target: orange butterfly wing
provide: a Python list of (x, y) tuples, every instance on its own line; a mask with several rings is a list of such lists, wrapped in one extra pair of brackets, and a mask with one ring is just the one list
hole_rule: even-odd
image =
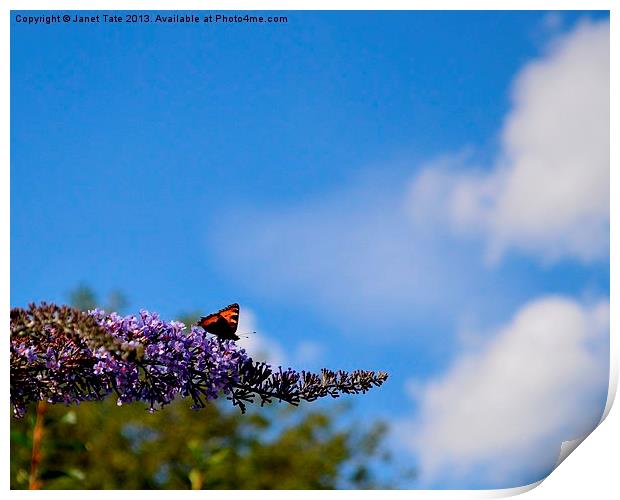
[(239, 337), (235, 333), (238, 327), (239, 311), (239, 303), (234, 303), (224, 308), (217, 312), (201, 318), (198, 324), (208, 332), (213, 334), (219, 338), (225, 340), (239, 340)]

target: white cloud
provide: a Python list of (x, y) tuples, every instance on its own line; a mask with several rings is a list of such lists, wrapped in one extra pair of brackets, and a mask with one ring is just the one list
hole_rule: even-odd
[(302, 369), (307, 369), (311, 367), (316, 367), (318, 362), (323, 358), (325, 349), (322, 343), (310, 340), (304, 340), (299, 343), (295, 351), (296, 366), (298, 366)]
[[(412, 227), (405, 204), (406, 190), (403, 186), (381, 185), (381, 177), (360, 181), (350, 188), (322, 198), (280, 210), (261, 211), (247, 209), (221, 217), (217, 231), (210, 231), (223, 241), (234, 241), (242, 236), (243, 243), (229, 247), (213, 244), (217, 259), (228, 264), (229, 273), (267, 297), (302, 303), (319, 311), (322, 316), (336, 324), (337, 332), (348, 331), (358, 333), (360, 327), (376, 329), (381, 328), (382, 335), (407, 335), (402, 322), (410, 323), (422, 314), (430, 316), (432, 308), (458, 306), (473, 285), (484, 282), (486, 277), (477, 253), (469, 252), (463, 247), (446, 246), (444, 237), (428, 225), (418, 228)], [(447, 298), (444, 290), (452, 291)]]
[[(476, 309), (479, 315), (489, 315), (512, 301), (509, 293), (495, 296), (492, 304), (486, 300), (489, 290), (505, 289), (505, 280), (480, 258), (480, 242), (460, 234), (479, 231), (488, 243), (489, 253), (498, 257), (508, 248), (517, 248), (548, 260), (568, 255), (590, 260), (605, 255), (608, 238), (609, 127), (608, 122), (608, 23), (586, 24), (552, 45), (545, 57), (526, 66), (516, 79), (513, 105), (502, 132), (502, 156), (493, 169), (472, 170), (466, 154), (443, 157), (426, 166), (412, 165), (411, 173), (418, 172), (412, 187), (403, 179), (373, 168), (374, 177), (369, 176), (345, 188), (302, 202), (262, 210), (238, 205), (236, 211), (214, 215), (210, 232), (214, 258), (226, 264), (227, 273), (268, 298), (300, 303), (318, 312), (340, 333), (381, 332), (382, 337), (406, 337), (422, 349), (429, 339), (419, 325), (423, 321), (436, 321), (437, 311), (451, 311), (438, 319), (448, 322), (465, 309)], [(237, 240), (236, 246), (220, 244)]]
[(284, 350), (279, 342), (260, 331), (257, 327), (257, 322), (256, 317), (253, 311), (247, 307), (244, 306), (240, 308), (239, 322), (237, 332), (241, 338), (238, 343), (253, 359), (264, 361), (274, 366), (284, 366), (286, 363), (286, 356)]
[(589, 433), (596, 426), (604, 406), (601, 400), (607, 391), (609, 307), (608, 301), (586, 306), (564, 297), (548, 296), (528, 304), (517, 313), (510, 323), (499, 329), (493, 339), (481, 349), (461, 354), (444, 374), (431, 382), (409, 381), (405, 387), (417, 405), (417, 415), (413, 419), (400, 421), (396, 427), (396, 439), (418, 455), (422, 485), (450, 487), (456, 485), (467, 487), (474, 478), (487, 477), (487, 483), (472, 485), (476, 487), (507, 487), (519, 485), (520, 480), (535, 480), (543, 477), (554, 467), (562, 442)]
[(444, 206), (444, 214), (456, 228), (467, 232), (483, 234), (487, 239), (490, 259), (498, 259), (509, 248), (515, 248), (551, 261), (564, 257), (576, 257), (586, 261), (607, 257), (609, 241), (609, 138), (610, 130), (609, 71), (609, 23), (582, 22), (573, 32), (556, 40), (543, 57), (525, 66), (515, 79), (512, 95), (513, 106), (506, 118), (501, 133), (501, 152), (491, 172), (463, 173), (463, 157), (454, 158), (452, 168), (446, 166), (446, 159), (422, 173), (414, 182), (411, 197), (418, 214), (428, 212), (429, 207)]

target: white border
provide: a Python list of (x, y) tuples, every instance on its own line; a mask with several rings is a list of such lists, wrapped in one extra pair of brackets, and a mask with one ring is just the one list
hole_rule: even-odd
[[(2, 264), (0, 268), (5, 285), (1, 293), (5, 306), (1, 311), (3, 324), (9, 325), (10, 293), (9, 218), (10, 204), (10, 142), (9, 137), (10, 75), (10, 10), (380, 10), (611, 10), (611, 54), (618, 54), (617, 19), (611, 1), (539, 0), (505, 0), (501, 2), (490, 0), (463, 1), (453, 0), (418, 1), (384, 0), (380, 2), (367, 0), (348, 1), (336, 0), (293, 1), (289, 0), (200, 1), (196, 0), (124, 0), (59, 0), (53, 1), (31, 0), (5, 0), (2, 5), (3, 19), (0, 25), (0, 64), (4, 71), (0, 83), (3, 116), (0, 149), (2, 160), (0, 190), (2, 215)], [(611, 264), (611, 367), (610, 388), (605, 420), (566, 461), (535, 489), (527, 494), (536, 498), (582, 498), (587, 495), (596, 499), (619, 498), (620, 493), (617, 477), (618, 450), (620, 421), (618, 409), (609, 411), (617, 389), (620, 348), (617, 331), (619, 304), (617, 285), (620, 281), (619, 268), (613, 258)], [(409, 490), (382, 492), (382, 495), (432, 498), (497, 498), (515, 495), (531, 490), (540, 483), (528, 486), (505, 490), (463, 491), (431, 491)], [(620, 180), (617, 167), (611, 170), (611, 255), (620, 256), (620, 235), (616, 217), (620, 203), (617, 197)], [(618, 65), (611, 56), (612, 91), (611, 138), (617, 131), (618, 101), (613, 91), (618, 81)], [(262, 496), (290, 498), (291, 492), (210, 492), (208, 497), (227, 498), (240, 495)], [(2, 431), (6, 450), (3, 458), (5, 490), (9, 490), (8, 476), (9, 466), (9, 430), (7, 425)], [(322, 496), (350, 496), (376, 498), (377, 492), (321, 492)], [(9, 374), (7, 368), (2, 372), (4, 380), (7, 423), (11, 420), (8, 401)], [(114, 495), (139, 495), (152, 496), (169, 495), (166, 491), (118, 492)], [(618, 165), (617, 145), (611, 141), (611, 165)], [(296, 496), (306, 497), (315, 496), (318, 491), (295, 492)], [(62, 497), (83, 496), (84, 492), (62, 492)], [(3, 358), (9, 360), (8, 343), (5, 339)], [(89, 491), (89, 495), (109, 495), (109, 492)], [(29, 492), (11, 491), (10, 495), (28, 495)], [(45, 492), (46, 495), (59, 495), (54, 492)]]

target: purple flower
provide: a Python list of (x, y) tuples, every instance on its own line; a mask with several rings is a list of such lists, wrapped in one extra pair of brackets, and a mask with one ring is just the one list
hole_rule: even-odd
[(100, 362), (94, 367), (98, 375), (106, 373), (114, 374), (113, 385), (121, 403), (136, 401), (146, 401), (151, 409), (170, 403), (175, 397), (191, 395), (196, 404), (204, 405), (204, 401), (215, 398), (221, 390), (225, 394), (229, 392), (232, 381), (248, 358), (244, 350), (233, 344), (226, 344), (227, 356), (221, 354), (222, 345), (217, 339), (205, 338), (201, 329), (194, 327), (187, 334), (185, 324), (176, 321), (166, 322), (160, 319), (159, 315), (142, 309), (138, 317), (130, 316), (122, 317), (114, 313), (106, 315), (100, 309), (89, 312), (118, 344), (128, 349), (145, 346), (141, 358), (132, 361), (113, 358), (106, 352), (97, 352), (97, 356), (107, 361), (106, 367)]
[(87, 400), (99, 400), (115, 392), (118, 405), (139, 401), (146, 403), (150, 412), (162, 407), (177, 397), (192, 397), (194, 408), (203, 408), (207, 401), (224, 395), (245, 412), (245, 404), (258, 396), (262, 405), (276, 398), (296, 405), (302, 398), (311, 401), (327, 395), (338, 397), (340, 393), (357, 393), (382, 384), (387, 378), (387, 374), (359, 371), (353, 373), (322, 371), (321, 376), (291, 369), (274, 371), (268, 364), (255, 362), (233, 341), (209, 337), (202, 328), (194, 326), (188, 330), (182, 322), (161, 320), (158, 314), (141, 309), (139, 316), (122, 316), (97, 309), (84, 313), (74, 309), (44, 303), (39, 306), (32, 304), (28, 310), (16, 308), (11, 310), (11, 399), (16, 417), (23, 417), (27, 403), (44, 399), (52, 403), (78, 403)]
[(57, 354), (52, 347), (49, 347), (46, 352), (45, 356), (46, 362), (46, 367), (51, 370), (56, 370), (60, 369), (60, 362), (58, 359)]
[(25, 343), (20, 343), (16, 348), (17, 355), (24, 356), (29, 364), (31, 364), (38, 360), (38, 355), (37, 357), (36, 350), (31, 346), (27, 347)]
[(25, 355), (28, 362), (28, 363), (32, 363), (37, 360), (38, 360), (38, 357), (34, 348), (32, 347), (28, 347), (24, 352)]
[(96, 375), (100, 375), (104, 373), (106, 366), (103, 362), (100, 361), (96, 363), (93, 369), (93, 371)]

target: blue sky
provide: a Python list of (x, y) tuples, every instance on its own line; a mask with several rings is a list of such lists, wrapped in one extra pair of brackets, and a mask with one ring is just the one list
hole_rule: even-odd
[[(605, 358), (605, 308), (609, 293), (608, 220), (608, 144), (605, 158), (605, 103), (605, 37), (606, 13), (484, 12), (344, 13), (288, 12), (287, 25), (146, 25), (28, 26), (11, 22), (11, 306), (42, 300), (62, 302), (79, 282), (91, 284), (102, 296), (114, 288), (126, 291), (133, 311), (146, 307), (172, 319), (182, 311), (213, 311), (233, 301), (241, 302), (244, 326), (259, 331), (257, 344), (274, 359), (302, 368), (384, 369), (392, 375), (386, 386), (354, 401), (359, 416), (390, 419), (396, 428), (394, 441), (408, 442), (398, 457), (419, 466), (423, 476), (412, 487), (499, 487), (520, 485), (546, 475), (553, 450), (565, 436), (588, 428), (606, 393), (596, 368)], [(496, 364), (492, 353), (510, 349), (532, 359), (519, 342), (551, 317), (551, 324), (567, 320), (572, 333), (556, 341), (572, 368), (563, 379), (589, 381), (565, 410), (590, 404), (577, 420), (554, 415), (525, 448), (498, 470), (493, 450), (515, 426), (490, 434), (489, 445), (475, 450), (466, 442), (451, 456), (431, 435), (444, 432), (441, 398), (465, 390), (451, 378), (468, 359), (477, 368)], [(523, 409), (536, 406), (525, 386)], [(472, 429), (446, 420), (461, 435)], [(579, 123), (600, 134), (585, 137)], [(478, 411), (490, 400), (480, 397)], [(551, 384), (554, 395), (564, 387)]]

